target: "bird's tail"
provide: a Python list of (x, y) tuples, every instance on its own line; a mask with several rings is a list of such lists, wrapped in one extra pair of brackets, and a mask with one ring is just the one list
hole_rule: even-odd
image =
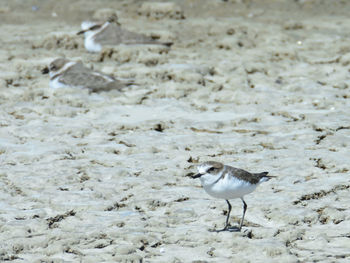
[(140, 85), (132, 80), (128, 81), (123, 83), (127, 86), (138, 85)]
[(275, 176), (270, 176), (269, 177), (268, 172), (264, 172), (260, 173), (254, 174), (260, 177), (260, 182), (264, 182), (270, 180), (271, 178), (275, 178)]
[[(151, 45), (162, 45), (166, 47), (170, 47), (169, 48), (173, 45), (173, 42), (161, 42), (154, 40), (145, 40), (147, 41), (142, 41), (142, 44)], [(124, 42), (124, 44), (138, 44), (133, 41), (129, 42), (125, 41), (127, 42)]]
[(163, 42), (162, 45), (169, 47), (171, 47), (173, 44), (173, 42)]

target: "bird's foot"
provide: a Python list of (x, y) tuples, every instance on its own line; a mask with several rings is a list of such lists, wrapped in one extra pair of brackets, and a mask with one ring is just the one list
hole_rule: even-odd
[(215, 229), (211, 229), (208, 231), (213, 232), (218, 232), (216, 233), (221, 232), (227, 231), (230, 232), (240, 232), (241, 230), (242, 229), (236, 226), (232, 226), (228, 225), (226, 226), (222, 229), (219, 230)]

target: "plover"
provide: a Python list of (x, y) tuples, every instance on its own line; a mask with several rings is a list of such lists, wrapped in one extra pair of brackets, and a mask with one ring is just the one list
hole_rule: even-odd
[(63, 58), (59, 58), (54, 60), (50, 63), (49, 67), (45, 67), (42, 71), (43, 75), (49, 73), (50, 77), (50, 87), (56, 89), (54, 88), (71, 87), (81, 87), (89, 89), (90, 92), (95, 92), (115, 90), (121, 90), (123, 87), (134, 84), (133, 82), (126, 82), (124, 83), (118, 80), (113, 77), (90, 69), (84, 66), (82, 62), (76, 62)]
[(103, 46), (108, 45), (116, 45), (123, 44), (127, 45), (138, 44), (150, 44), (163, 45), (169, 47), (174, 43), (170, 42), (160, 42), (146, 35), (133, 32), (123, 29), (118, 21), (118, 17), (116, 15), (112, 15), (106, 22), (100, 24), (92, 22), (84, 22), (81, 24), (82, 30), (77, 33), (78, 35), (83, 34), (85, 38), (84, 43), (85, 48), (90, 52), (100, 52)]
[[(228, 210), (225, 227), (220, 230), (213, 230), (218, 232), (223, 231), (240, 231), (242, 227), (245, 214), (247, 209), (247, 205), (243, 198), (247, 194), (253, 192), (260, 183), (267, 181), (272, 177), (268, 176), (268, 172), (256, 173), (250, 173), (244, 170), (223, 164), (219, 162), (209, 161), (201, 164), (197, 167), (198, 173), (191, 178), (200, 178), (202, 186), (207, 193), (213, 197), (226, 200), (228, 206)], [(243, 203), (243, 213), (239, 227), (230, 227), (229, 222), (230, 213), (232, 208), (229, 200), (236, 198), (240, 198)]]

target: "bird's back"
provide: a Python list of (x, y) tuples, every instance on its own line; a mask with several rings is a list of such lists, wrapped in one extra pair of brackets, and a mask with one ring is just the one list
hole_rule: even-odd
[(170, 42), (163, 43), (156, 40), (151, 37), (141, 33), (136, 33), (122, 28), (121, 26), (114, 23), (112, 23), (107, 26), (100, 32), (96, 34), (94, 38), (96, 42), (102, 45), (115, 45), (124, 44), (128, 45), (139, 44), (159, 44), (164, 45), (169, 47), (174, 43)]
[(117, 80), (111, 76), (106, 75), (102, 73), (93, 71), (91, 69), (84, 67), (82, 63), (78, 63), (72, 67), (60, 78), (60, 82), (69, 86), (82, 87), (89, 89), (92, 92), (106, 91), (113, 90), (121, 90), (126, 85), (118, 80)]
[(267, 177), (268, 172), (256, 173), (251, 173), (242, 169), (226, 165), (225, 170), (226, 168), (227, 173), (230, 174), (234, 175), (237, 179), (249, 182), (251, 184), (258, 184), (263, 178), (267, 178), (268, 176)]
[(141, 44), (147, 42), (152, 42), (152, 38), (149, 37), (145, 35), (132, 32), (124, 29), (120, 26), (114, 23), (113, 23), (111, 24), (110, 24), (106, 27), (99, 33), (95, 35), (95, 41), (103, 45), (108, 45), (129, 44)]

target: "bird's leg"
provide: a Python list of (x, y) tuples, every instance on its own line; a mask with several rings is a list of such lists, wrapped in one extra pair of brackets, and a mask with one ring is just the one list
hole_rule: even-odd
[(223, 229), (219, 230), (209, 230), (215, 232), (232, 231), (238, 231), (238, 228), (237, 227), (233, 227), (229, 226), (229, 219), (232, 207), (229, 201), (227, 199), (226, 201), (228, 205), (228, 211), (226, 219), (225, 227)]
[(243, 214), (240, 222), (239, 231), (241, 230), (243, 223), (245, 214), (247, 209), (247, 205), (244, 200), (242, 196), (241, 199), (243, 203)]
[(228, 205), (228, 211), (227, 215), (226, 222), (224, 229), (225, 230), (229, 228), (229, 222), (228, 224), (229, 220), (229, 219), (232, 207), (228, 200), (226, 200), (226, 201)]

